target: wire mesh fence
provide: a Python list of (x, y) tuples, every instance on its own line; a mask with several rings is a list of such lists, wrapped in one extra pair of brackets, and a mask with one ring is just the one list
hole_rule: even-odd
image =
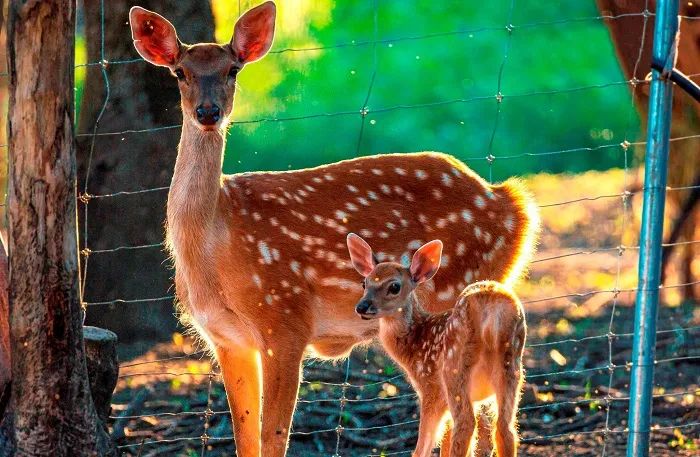
[[(648, 81), (631, 79), (519, 93), (510, 92), (503, 75), (521, 31), (585, 22), (615, 21), (625, 17), (642, 17), (646, 34), (650, 9), (618, 16), (600, 15), (524, 23), (514, 21), (515, 0), (505, 5), (506, 16), (493, 21), (500, 25), (475, 26), (468, 29), (381, 38), (378, 0), (367, 0), (371, 6), (359, 20), (371, 22), (371, 35), (330, 45), (274, 49), (268, 59), (291, 53), (345, 52), (355, 48), (371, 48), (366, 95), (359, 106), (330, 112), (312, 112), (282, 117), (236, 119), (234, 127), (320, 120), (358, 129), (355, 143), (346, 145), (347, 157), (365, 155), (367, 130), (378, 118), (382, 122), (415, 109), (427, 116), (446, 106), (458, 105), (464, 111), (475, 105), (496, 111), (485, 148), (460, 158), (493, 182), (495, 166), (513, 160), (593, 154), (613, 154), (622, 173), (614, 174), (613, 191), (599, 192), (594, 184), (581, 192), (561, 188), (555, 196), (547, 186), (531, 179), (546, 226), (542, 246), (534, 261), (531, 278), (519, 289), (528, 314), (530, 330), (526, 347), (526, 388), (519, 412), (522, 454), (542, 455), (543, 450), (588, 455), (622, 455), (626, 438), (631, 344), (633, 334), (631, 301), (637, 285), (628, 278), (634, 274), (639, 247), (635, 235), (639, 210), (634, 198), (645, 190), (631, 185), (637, 171), (632, 149), (646, 144), (636, 140), (635, 96)], [(221, 377), (214, 361), (197, 344), (177, 334), (173, 344), (161, 344), (133, 361), (122, 364), (111, 425), (123, 455), (225, 455), (233, 448), (231, 421)], [(411, 455), (419, 421), (416, 397), (407, 380), (379, 348), (357, 349), (347, 360), (331, 362), (306, 361), (291, 437), (290, 455), (365, 456)], [(503, 54), (490, 56), (497, 75), (493, 92), (468, 97), (373, 106), (378, 77), (399, 84), (402, 73), (381, 65), (380, 46), (410, 45), (435, 38), (464, 37), (480, 33), (501, 34)], [(509, 135), (503, 128), (504, 104), (513, 100), (581, 93), (619, 86), (628, 87), (632, 93), (621, 140), (593, 146), (572, 144), (568, 149), (515, 151), (498, 148), (498, 137)], [(700, 427), (697, 396), (699, 316), (687, 305), (663, 308), (657, 346), (653, 447), (693, 452)], [(82, 104), (101, 104), (92, 132), (79, 135), (91, 141), (90, 157), (79, 200), (82, 208), (82, 295), (100, 278), (90, 276), (90, 259), (122, 251), (163, 250), (163, 244), (128, 244), (91, 250), (87, 209), (106, 200), (137, 198), (148, 193), (168, 191), (167, 187), (132, 189), (127, 187), (102, 194), (92, 194), (90, 176), (92, 156), (110, 153), (95, 147), (97, 137), (120, 136), (127, 142), (134, 135), (158, 135), (179, 130), (180, 124), (104, 132), (99, 123), (110, 99), (109, 65), (145, 65), (142, 59), (110, 61), (104, 38), (105, 4), (101, 3), (102, 31), (99, 62), (87, 62), (78, 66), (100, 66), (106, 93), (104, 100), (83, 100)], [(609, 245), (598, 241), (547, 249), (557, 215), (569, 210), (593, 212), (590, 222), (603, 234)], [(586, 267), (586, 274), (604, 269), (612, 280), (602, 285), (583, 280), (566, 289), (548, 287), (556, 271)], [(173, 301), (174, 295), (106, 298), (84, 303), (88, 314), (101, 307)], [(663, 284), (664, 292), (691, 287), (700, 282)], [(700, 133), (671, 139), (675, 142), (700, 142)], [(668, 187), (669, 194), (687, 191), (695, 186)], [(639, 38), (638, 66), (645, 36)], [(700, 239), (673, 244), (698, 244)]]

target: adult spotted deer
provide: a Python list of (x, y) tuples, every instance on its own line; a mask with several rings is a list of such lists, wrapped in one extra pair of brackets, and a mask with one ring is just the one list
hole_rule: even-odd
[(508, 287), (492, 281), (484, 281), (471, 284), (461, 294), (452, 310), (439, 313), (429, 313), (423, 310), (415, 294), (416, 288), (433, 277), (440, 266), (442, 244), (439, 240), (431, 241), (416, 251), (409, 267), (395, 262), (378, 262), (369, 245), (356, 234), (348, 234), (347, 243), (354, 268), (365, 278), (363, 285), (365, 291), (355, 310), (364, 319), (380, 319), (380, 339), (388, 353), (405, 369), (420, 398), (421, 410), (418, 445), (413, 457), (427, 457), (440, 438), (438, 430), (447, 412), (451, 413), (453, 424), (450, 442), (444, 443), (441, 455), (452, 457), (471, 456), (477, 406), (494, 398), (497, 405), (494, 437), (498, 457), (515, 457), (517, 444), (515, 420), (523, 378), (521, 361), (526, 335), (526, 325), (522, 304)]
[[(522, 274), (532, 254), (539, 225), (537, 211), (517, 180), (491, 187), (455, 158), (437, 153), (399, 154), (360, 158), (312, 169), (284, 172), (246, 173), (222, 177), (222, 158), (238, 71), (265, 55), (273, 43), (276, 8), (274, 2), (265, 2), (239, 17), (230, 44), (181, 44), (172, 24), (158, 14), (134, 6), (129, 15), (135, 48), (147, 62), (168, 68), (178, 79), (182, 101), (183, 121), (181, 141), (167, 203), (167, 237), (175, 267), (176, 292), (184, 323), (193, 326), (214, 352), (222, 371), (231, 411), (238, 457), (260, 457), (284, 456), (300, 378), (300, 364), (306, 350), (325, 358), (345, 357), (356, 343), (373, 339), (379, 327), (375, 321), (357, 322), (351, 291), (360, 291), (352, 266), (345, 259), (345, 237), (351, 230), (373, 239), (384, 252), (400, 252), (406, 258), (429, 237), (439, 237), (456, 247), (445, 255), (442, 278), (424, 287), (436, 309), (451, 308), (456, 292), (476, 278), (491, 278), (514, 283)], [(395, 258), (378, 252), (380, 258)]]

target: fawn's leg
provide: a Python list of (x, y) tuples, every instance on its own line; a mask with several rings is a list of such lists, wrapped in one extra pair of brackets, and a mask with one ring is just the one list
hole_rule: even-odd
[(284, 457), (287, 447), (293, 413), (296, 405), (304, 346), (298, 347), (288, 343), (294, 339), (287, 339), (287, 346), (277, 345), (268, 349), (261, 353), (262, 361), (263, 385), (262, 443), (263, 457)]
[(259, 366), (257, 358), (257, 349), (248, 347), (216, 348), (217, 358), (222, 371), (228, 400), (232, 416), (234, 438), (236, 446), (236, 453), (238, 457), (260, 457), (261, 448), (260, 437), (261, 397)]
[(473, 438), (476, 422), (472, 404), (466, 396), (453, 396), (448, 400), (453, 419), (453, 426), (451, 434), (451, 447), (449, 457), (471, 457), (473, 448)]
[(490, 405), (481, 405), (478, 412), (477, 429), (477, 440), (474, 453), (476, 457), (492, 457), (494, 448), (492, 436), (492, 418), (489, 413)]
[(449, 457), (451, 450), (451, 438), (453, 425), (451, 420), (446, 425), (445, 431), (440, 444), (440, 457)]
[(440, 438), (438, 435), (438, 429), (442, 418), (447, 411), (447, 405), (439, 388), (435, 387), (424, 390), (420, 389), (422, 394), (420, 409), (420, 419), (418, 440), (416, 449), (413, 454), (413, 457), (430, 457), (432, 451)]
[(520, 345), (509, 359), (510, 363), (505, 364), (504, 369), (496, 383), (496, 396), (498, 407), (496, 425), (495, 440), (498, 457), (515, 457), (518, 443), (518, 437), (515, 425), (516, 421), (516, 417), (523, 377), (520, 358), (524, 341), (524, 336)]

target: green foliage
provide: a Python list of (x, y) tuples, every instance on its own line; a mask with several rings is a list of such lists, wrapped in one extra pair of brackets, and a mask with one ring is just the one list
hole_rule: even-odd
[[(511, 2), (420, 1), (386, 0), (377, 3), (376, 74), (369, 97), (361, 144), (357, 147), (362, 121), (360, 113), (367, 98), (374, 70), (374, 29), (374, 0), (280, 3), (275, 52), (244, 70), (240, 76), (233, 126), (230, 131), (224, 168), (227, 173), (262, 169), (285, 170), (318, 165), (366, 154), (434, 150), (455, 154), (484, 176), (489, 176), (488, 154), (496, 156), (491, 169), (494, 180), (539, 171), (559, 172), (609, 168), (623, 165), (621, 147), (580, 150), (623, 141), (626, 129), (628, 141), (636, 140), (638, 119), (606, 29), (600, 19), (561, 21), (594, 17), (600, 14), (592, 0), (581, 2), (515, 2), (511, 20), (512, 37), (506, 29)], [(229, 36), (237, 13), (217, 6), (217, 38)], [(285, 48), (327, 47), (341, 44), (350, 45), (319, 50), (278, 53)], [(506, 160), (499, 157), (578, 149), (557, 155), (524, 156)], [(255, 122), (244, 122), (259, 119), (286, 119), (318, 115), (309, 119)], [(500, 91), (503, 95), (499, 117), (497, 99), (501, 66)]]

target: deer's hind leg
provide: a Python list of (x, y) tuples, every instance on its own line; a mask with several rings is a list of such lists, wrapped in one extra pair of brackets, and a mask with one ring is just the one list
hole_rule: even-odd
[(506, 356), (503, 363), (503, 368), (494, 380), (496, 385), (496, 397), (498, 406), (495, 432), (494, 436), (498, 457), (515, 457), (518, 443), (518, 436), (516, 428), (516, 418), (523, 378), (521, 359), (525, 336), (523, 328), (520, 336), (516, 337), (512, 350), (505, 350)]

